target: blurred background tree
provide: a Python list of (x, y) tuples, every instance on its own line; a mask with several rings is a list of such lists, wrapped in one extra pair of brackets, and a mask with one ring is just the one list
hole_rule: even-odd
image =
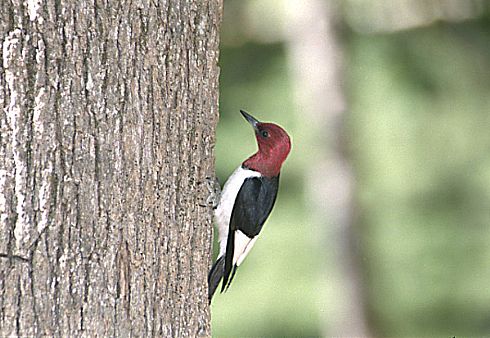
[(221, 117), (218, 129), (217, 170), (222, 183), (238, 164), (257, 149), (251, 131), (237, 111), (244, 108), (260, 119), (279, 123), (292, 134), (293, 150), (285, 165), (277, 204), (256, 246), (243, 265), (228, 293), (212, 300), (213, 332), (216, 336), (348, 336), (352, 334), (378, 336), (482, 336), (490, 333), (490, 107), (490, 6), (487, 1), (433, 0), (347, 0), (339, 2), (316, 0), (227, 0), (225, 4), (221, 51)]

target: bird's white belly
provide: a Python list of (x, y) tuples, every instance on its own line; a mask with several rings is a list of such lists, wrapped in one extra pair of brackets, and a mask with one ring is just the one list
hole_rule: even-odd
[(245, 169), (240, 166), (231, 175), (226, 182), (223, 188), (219, 204), (215, 211), (215, 220), (218, 230), (219, 235), (220, 251), (219, 256), (225, 255), (230, 220), (237, 195), (245, 179), (252, 177), (261, 177), (260, 173), (249, 169)]

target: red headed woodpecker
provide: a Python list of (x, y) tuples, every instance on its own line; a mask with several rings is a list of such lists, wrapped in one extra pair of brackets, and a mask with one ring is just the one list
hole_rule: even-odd
[(290, 139), (287, 133), (278, 125), (271, 123), (261, 123), (245, 111), (241, 110), (241, 114), (253, 126), (258, 146), (258, 151), (242, 163), (233, 173), (224, 185), (218, 205), (215, 210), (215, 219), (219, 234), (220, 250), (218, 258), (209, 272), (208, 281), (209, 286), (208, 295), (210, 301), (222, 278), (223, 280), (221, 293), (229, 287), (237, 269), (248, 254), (255, 243), (261, 230), (273, 207), (278, 192), (280, 169), (291, 149)]

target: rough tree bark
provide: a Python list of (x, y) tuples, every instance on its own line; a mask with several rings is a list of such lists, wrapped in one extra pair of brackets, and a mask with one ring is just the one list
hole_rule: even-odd
[(195, 336), (210, 334), (206, 276), (210, 258), (212, 229), (206, 177), (214, 176), (214, 132), (218, 114), (218, 31), (222, 10), (221, 0), (201, 1), (98, 1), (21, 0), (0, 2), (1, 67), (0, 72), (0, 265), (0, 336), (11, 335), (129, 335)]

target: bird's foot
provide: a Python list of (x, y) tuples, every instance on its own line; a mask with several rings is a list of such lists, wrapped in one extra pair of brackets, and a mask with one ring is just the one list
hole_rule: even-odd
[(208, 206), (212, 206), (213, 209), (216, 209), (219, 203), (221, 194), (221, 187), (218, 179), (215, 175), (214, 177), (206, 177), (206, 183), (208, 190), (209, 194), (207, 200), (206, 198), (206, 203)]

